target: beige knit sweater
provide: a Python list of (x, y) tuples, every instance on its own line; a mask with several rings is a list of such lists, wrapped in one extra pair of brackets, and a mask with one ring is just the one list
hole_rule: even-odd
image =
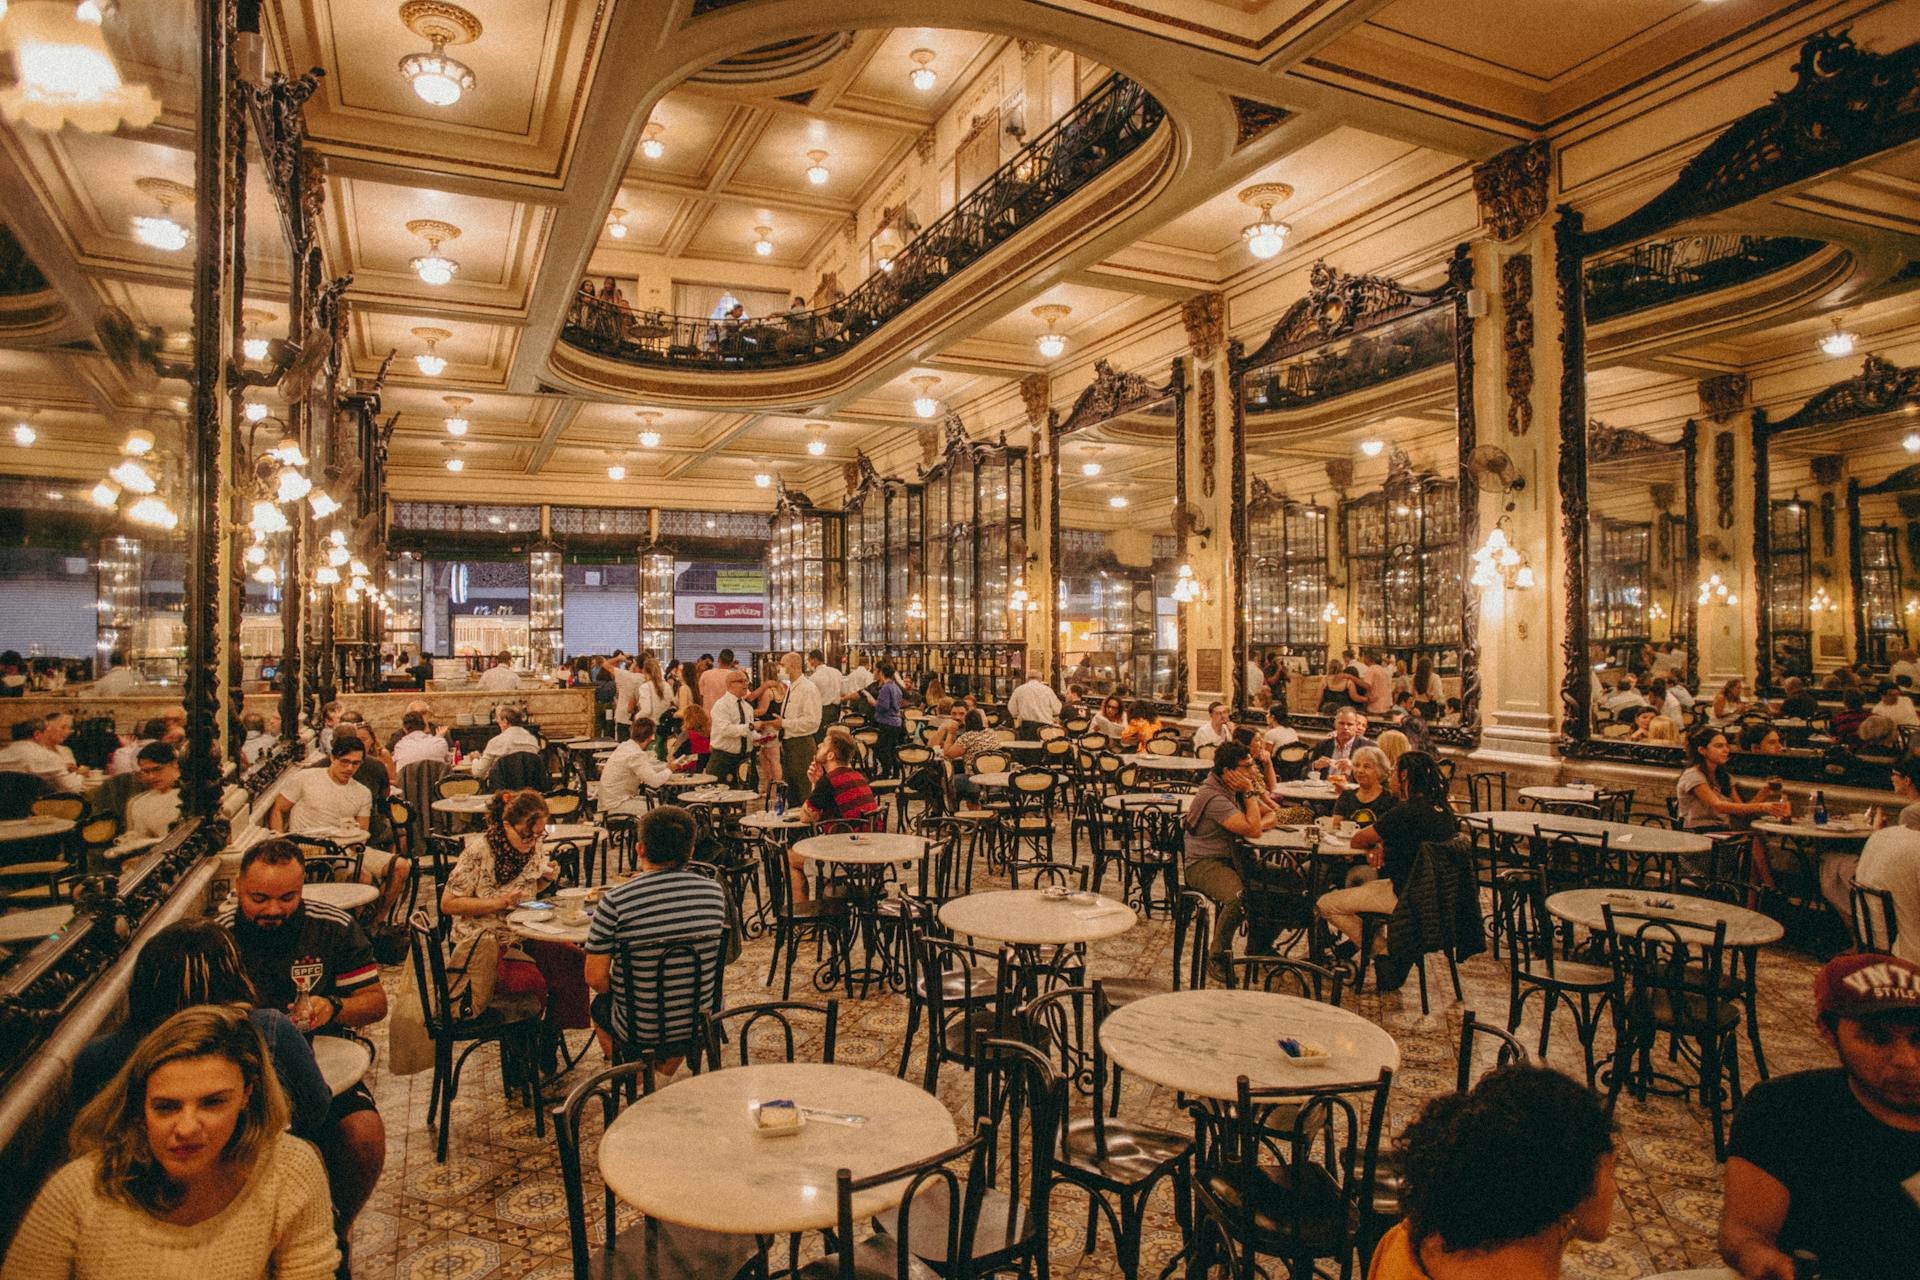
[(319, 1155), (310, 1144), (284, 1133), (267, 1146), (245, 1187), (219, 1214), (190, 1227), (161, 1222), (139, 1208), (101, 1195), (95, 1184), (96, 1156), (81, 1157), (66, 1164), (44, 1185), (15, 1236), (0, 1274), (3, 1280), (309, 1280), (331, 1280), (338, 1261), (327, 1180)]

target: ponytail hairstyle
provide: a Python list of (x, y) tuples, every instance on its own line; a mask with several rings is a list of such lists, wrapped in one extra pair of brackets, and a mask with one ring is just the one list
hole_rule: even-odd
[(1394, 766), (1404, 786), (1407, 801), (1423, 803), (1438, 808), (1446, 808), (1446, 784), (1434, 756), (1424, 751), (1409, 750), (1400, 755)]
[(488, 834), (497, 845), (504, 836), (506, 828), (511, 828), (517, 832), (528, 826), (534, 818), (548, 816), (549, 810), (545, 797), (533, 789), (505, 790), (494, 793), (486, 811), (486, 823)]

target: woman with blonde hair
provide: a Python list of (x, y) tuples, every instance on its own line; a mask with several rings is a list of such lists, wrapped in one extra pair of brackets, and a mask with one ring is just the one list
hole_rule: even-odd
[(506, 921), (510, 913), (545, 890), (556, 878), (559, 870), (541, 846), (550, 817), (546, 800), (538, 791), (526, 790), (496, 792), (487, 807), (483, 831), (468, 836), (458, 859), (448, 876), (439, 909), (451, 918), (450, 941), (457, 954), (466, 950), (482, 933), (493, 933), (500, 951), (494, 994), (524, 994), (544, 998), (549, 1028), (575, 1029), (589, 1026), (588, 997), (584, 979), (584, 951), (566, 942), (520, 938)]
[(143, 1039), (105, 1090), (80, 1112), (71, 1135), (76, 1156), (44, 1184), (16, 1234), (0, 1272), (13, 1279), (157, 1280), (331, 1280), (339, 1263), (326, 1175), (313, 1146), (286, 1133), (289, 1111), (258, 1032), (238, 1004), (189, 1007), (167, 1019)]
[(1375, 745), (1385, 756), (1388, 767), (1384, 772), (1388, 777), (1391, 773), (1391, 767), (1405, 751), (1411, 749), (1411, 742), (1407, 735), (1396, 729), (1383, 731), (1376, 740)]

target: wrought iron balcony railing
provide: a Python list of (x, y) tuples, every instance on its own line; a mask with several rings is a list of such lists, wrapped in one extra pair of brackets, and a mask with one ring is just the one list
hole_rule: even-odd
[(1114, 74), (891, 258), (885, 267), (833, 303), (771, 316), (729, 321), (633, 309), (612, 288), (596, 295), (591, 281), (583, 281), (570, 307), (561, 335), (564, 342), (607, 357), (636, 364), (703, 369), (764, 369), (812, 363), (844, 352), (1133, 152), (1163, 122), (1165, 110), (1133, 80)]
[(1592, 258), (1583, 268), (1588, 319), (1601, 320), (1658, 306), (1743, 283), (1805, 259), (1824, 246), (1822, 242), (1804, 238), (1719, 234), (1700, 234), (1643, 242)]

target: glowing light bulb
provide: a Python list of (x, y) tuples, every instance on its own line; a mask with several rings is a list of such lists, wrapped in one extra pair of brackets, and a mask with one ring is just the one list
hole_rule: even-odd
[(432, 40), (430, 52), (410, 54), (400, 60), (399, 69), (408, 80), (417, 96), (428, 105), (444, 108), (456, 104), (465, 93), (475, 87), (476, 79), (469, 67), (444, 53), (445, 37), (436, 36)]
[(1910, 432), (1903, 438), (1902, 443), (1903, 448), (1910, 453), (1920, 453), (1920, 432)]
[(658, 447), (661, 437), (657, 431), (648, 430), (640, 432), (637, 438), (642, 446), (649, 449)]
[(244, 558), (249, 565), (260, 565), (265, 563), (267, 556), (266, 550), (263, 545), (256, 543), (249, 546), (244, 553)]
[(1245, 227), (1242, 232), (1243, 239), (1251, 253), (1258, 259), (1266, 260), (1276, 256), (1284, 249), (1286, 238), (1290, 231), (1289, 224), (1269, 220), (1264, 218)]
[(185, 249), (190, 241), (190, 235), (186, 228), (164, 214), (157, 216), (135, 216), (132, 220), (133, 231), (137, 240), (150, 247), (169, 252), (178, 252)]
[(1043, 358), (1051, 360), (1061, 355), (1064, 351), (1066, 344), (1065, 336), (1050, 332), (1039, 336), (1037, 340), (1037, 346), (1039, 353)]
[(626, 476), (626, 469), (623, 465), (616, 463), (610, 464), (607, 468), (607, 475), (609, 480), (616, 481), (624, 480)]
[(274, 502), (265, 499), (256, 501), (252, 504), (249, 528), (257, 539), (274, 534), (287, 532), (291, 526), (283, 512)]
[(157, 482), (150, 472), (137, 460), (128, 457), (109, 471), (108, 475), (124, 489), (137, 494), (150, 494), (156, 491)]
[(772, 482), (772, 478), (770, 474), (761, 471), (754, 476), (754, 482), (757, 488), (767, 488), (771, 486)]
[(812, 162), (805, 172), (810, 184), (817, 186), (825, 185), (830, 180), (830, 172), (824, 163), (828, 155), (825, 150), (813, 150), (806, 153)]
[(1108, 499), (1108, 503), (1111, 508), (1118, 509), (1123, 509), (1129, 506), (1129, 501), (1124, 495), (1113, 495)]
[(664, 156), (665, 147), (660, 135), (665, 127), (658, 123), (649, 123), (645, 129), (645, 135), (641, 144), (641, 152), (646, 159), (657, 160)]
[(936, 55), (932, 50), (922, 48), (912, 51), (910, 57), (916, 66), (909, 74), (910, 83), (916, 91), (924, 93), (931, 91), (937, 82), (937, 74), (930, 65)]
[(458, 270), (458, 262), (435, 253), (413, 258), (411, 264), (421, 282), (431, 286), (442, 286), (451, 282)]
[(269, 353), (270, 341), (265, 338), (255, 338), (251, 337), (243, 340), (242, 347), (245, 358), (250, 361), (260, 361), (266, 359)]
[(15, 444), (20, 447), (31, 447), (37, 440), (37, 433), (33, 427), (24, 421), (15, 425), (12, 433)]
[(1836, 318), (1832, 331), (1822, 336), (1818, 342), (1818, 348), (1825, 355), (1835, 358), (1845, 357), (1852, 354), (1855, 348), (1856, 336), (1841, 329), (1839, 322)]
[(264, 585), (274, 585), (278, 580), (278, 574), (275, 567), (262, 563), (255, 568), (252, 575), (253, 580)]
[(459, 473), (463, 471), (465, 466), (464, 460), (458, 457), (452, 457), (447, 460), (446, 465), (447, 470), (453, 473)]
[(815, 438), (808, 442), (806, 448), (808, 454), (816, 457), (825, 455), (827, 447), (823, 439)]
[(430, 352), (417, 354), (414, 358), (418, 370), (425, 376), (438, 376), (445, 371), (447, 363), (446, 359)]
[(89, 495), (90, 501), (95, 505), (102, 508), (112, 508), (118, 500), (121, 492), (119, 487), (110, 481), (102, 480), (91, 489)]
[(338, 585), (341, 581), (341, 576), (337, 568), (330, 565), (324, 565), (315, 569), (313, 580), (317, 585), (328, 586)]
[(1099, 476), (1103, 470), (1102, 464), (1095, 462), (1086, 462), (1081, 464), (1080, 471), (1084, 477), (1091, 478)]
[(281, 504), (297, 502), (306, 497), (312, 488), (312, 483), (303, 473), (290, 466), (283, 466), (278, 474), (276, 482), (276, 500)]
[(243, 412), (245, 419), (249, 422), (258, 422), (264, 420), (268, 415), (268, 408), (265, 404), (257, 402), (248, 402), (245, 407)]

